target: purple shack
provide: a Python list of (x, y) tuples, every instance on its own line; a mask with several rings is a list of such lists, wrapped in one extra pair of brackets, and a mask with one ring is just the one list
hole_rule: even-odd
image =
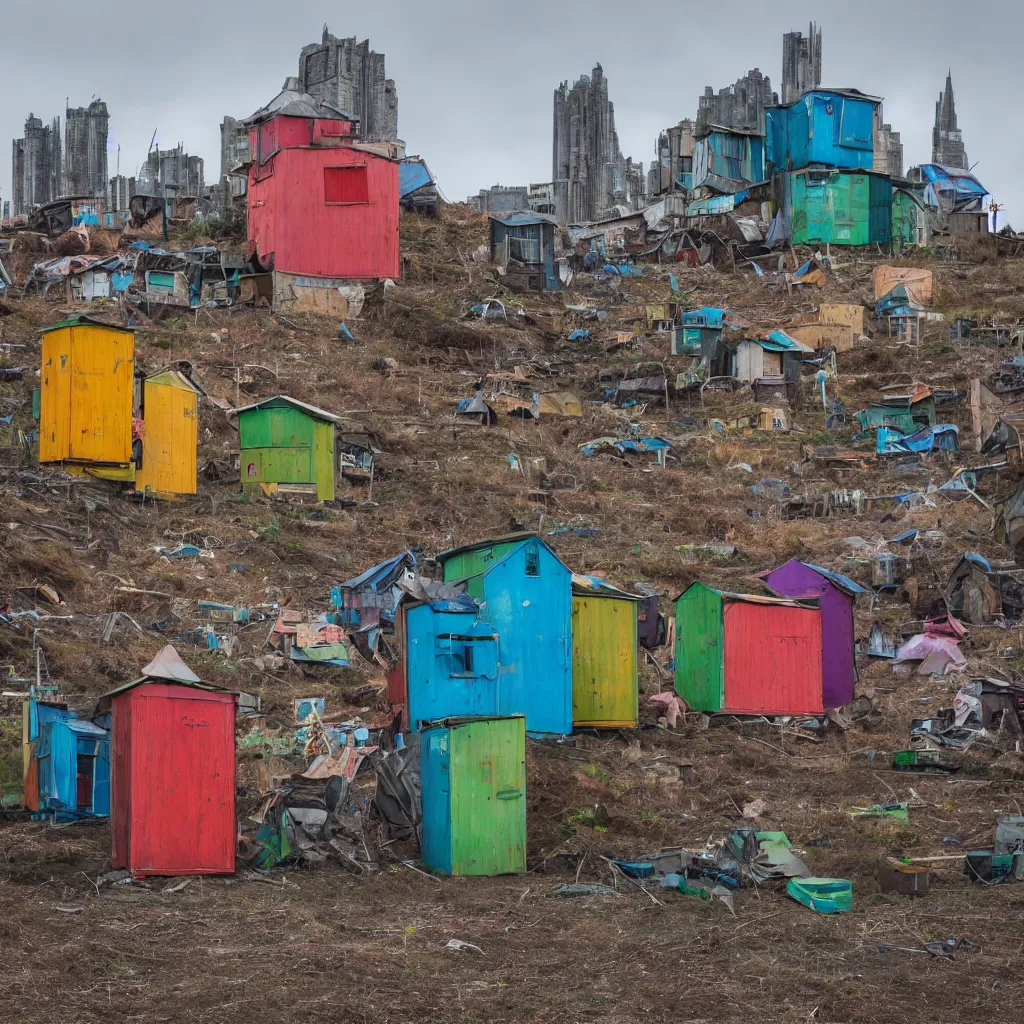
[(794, 559), (775, 569), (758, 575), (772, 593), (783, 598), (817, 598), (820, 602), (822, 618), (822, 638), (823, 702), (826, 709), (843, 706), (853, 701), (855, 684), (858, 678), (855, 657), (854, 605), (857, 594), (865, 593), (864, 588), (848, 578), (818, 566)]

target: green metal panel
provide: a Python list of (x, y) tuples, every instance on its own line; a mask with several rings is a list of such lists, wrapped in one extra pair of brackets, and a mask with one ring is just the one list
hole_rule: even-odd
[(277, 483), (310, 484), (315, 482), (313, 472), (311, 448), (270, 448), (242, 449), (240, 455), (242, 483)]
[(865, 245), (877, 242), (888, 244), (891, 240), (892, 208), (891, 180), (883, 175), (814, 170), (790, 175), (787, 186), (791, 205), (792, 241), (796, 244), (828, 243), (850, 245)]
[(292, 407), (263, 407), (240, 413), (239, 418), (240, 443), (242, 448), (260, 448), (284, 446), (312, 446), (314, 441), (314, 430), (318, 421), (304, 412)]
[(452, 875), (493, 875), (522, 872), (526, 869), (526, 825), (525, 718), (488, 719), (456, 726), (451, 730), (449, 771), (452, 826)]
[(525, 541), (519, 540), (477, 548), (456, 554), (445, 561), (443, 566), (445, 582), (464, 579), (481, 574), (502, 558), (507, 553)]
[(901, 247), (915, 244), (917, 237), (918, 206), (908, 194), (902, 191), (894, 190), (892, 201), (892, 240), (897, 247)]
[(723, 641), (723, 610), (721, 594), (697, 582), (680, 596), (676, 603), (676, 691), (694, 711), (716, 712), (721, 709), (724, 698)]

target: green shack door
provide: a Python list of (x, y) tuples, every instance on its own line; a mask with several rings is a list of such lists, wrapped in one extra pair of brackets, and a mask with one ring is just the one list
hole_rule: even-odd
[(449, 770), (452, 838), (451, 874), (488, 876), (523, 872), (526, 868), (525, 718), (486, 719), (453, 727), (451, 733)]
[(690, 587), (676, 602), (675, 690), (694, 711), (715, 712), (721, 710), (724, 698), (724, 676), (722, 643), (723, 621), (722, 599), (721, 594), (698, 583)]

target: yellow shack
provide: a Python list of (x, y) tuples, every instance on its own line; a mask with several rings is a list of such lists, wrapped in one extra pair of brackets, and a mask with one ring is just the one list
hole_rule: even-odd
[(178, 370), (169, 369), (146, 378), (143, 383), (141, 409), (143, 423), (141, 443), (141, 458), (135, 472), (135, 491), (156, 497), (197, 494), (198, 399), (200, 392), (190, 379)]
[(45, 329), (42, 335), (39, 462), (44, 463), (65, 463), (69, 472), (87, 472), (110, 479), (132, 479), (132, 428), (134, 363), (134, 333), (128, 329), (103, 323), (80, 314)]
[(595, 577), (572, 574), (573, 725), (604, 728), (635, 727), (638, 719), (638, 619), (639, 599)]

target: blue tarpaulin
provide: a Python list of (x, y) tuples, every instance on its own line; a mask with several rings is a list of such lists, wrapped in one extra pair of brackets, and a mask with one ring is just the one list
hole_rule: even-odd
[(878, 428), (876, 438), (876, 452), (881, 455), (889, 454), (924, 453), (937, 449), (955, 452), (959, 452), (959, 427), (949, 424), (943, 424), (924, 428), (908, 435), (904, 435), (899, 431), (890, 427), (882, 426)]

